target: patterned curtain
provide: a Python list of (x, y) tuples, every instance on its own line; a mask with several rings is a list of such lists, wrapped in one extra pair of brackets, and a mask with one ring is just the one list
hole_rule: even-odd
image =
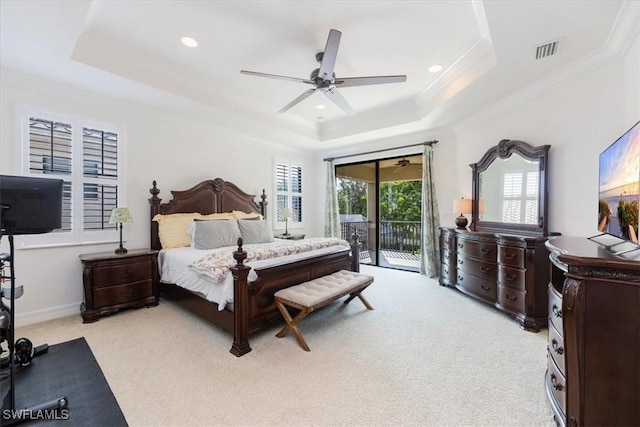
[(422, 161), (423, 166), (422, 171), (422, 209), (421, 228), (422, 232), (421, 241), (420, 273), (429, 277), (434, 277), (438, 276), (440, 261), (439, 229), (440, 225), (439, 216), (439, 212), (433, 172), (433, 151), (431, 146), (425, 144)]
[(326, 161), (327, 167), (325, 193), (326, 194), (325, 203), (325, 221), (324, 236), (327, 237), (341, 238), (339, 210), (337, 192), (335, 171), (333, 159), (330, 159)]

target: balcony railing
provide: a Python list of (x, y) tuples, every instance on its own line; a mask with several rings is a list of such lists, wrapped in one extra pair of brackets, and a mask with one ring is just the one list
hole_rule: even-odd
[[(417, 253), (420, 249), (421, 223), (418, 221), (380, 221), (378, 232), (380, 250), (393, 250), (402, 252)], [(359, 222), (341, 222), (341, 235), (343, 239), (350, 241), (354, 231), (358, 234), (361, 245), (361, 249), (369, 249), (374, 250), (375, 248), (369, 246), (368, 230), (369, 232), (368, 222), (363, 221)]]

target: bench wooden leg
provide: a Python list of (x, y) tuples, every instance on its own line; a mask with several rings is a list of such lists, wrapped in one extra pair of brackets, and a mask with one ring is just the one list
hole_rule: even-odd
[(362, 302), (368, 310), (373, 310), (373, 308), (361, 293), (365, 288), (364, 288), (359, 291), (350, 294), (350, 295), (344, 302), (344, 304), (347, 304), (356, 297), (358, 297)]
[(310, 313), (306, 310), (301, 311), (292, 319), (285, 305), (280, 302), (281, 301), (276, 300), (275, 302), (287, 324), (275, 335), (280, 338), (285, 336), (289, 330), (293, 334), (301, 348), (302, 348), (306, 351), (311, 351), (307, 344), (299, 330), (297, 324), (305, 317)]

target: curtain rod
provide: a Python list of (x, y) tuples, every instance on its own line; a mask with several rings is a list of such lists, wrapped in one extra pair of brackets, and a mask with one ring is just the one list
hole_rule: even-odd
[(388, 151), (418, 146), (427, 146), (425, 145), (431, 146), (437, 143), (437, 140), (428, 141), (421, 143), (413, 144), (402, 146), (396, 147), (377, 150), (366, 152), (356, 154), (352, 154), (334, 157), (324, 158), (323, 161), (331, 161), (339, 159), (358, 156), (377, 153)]

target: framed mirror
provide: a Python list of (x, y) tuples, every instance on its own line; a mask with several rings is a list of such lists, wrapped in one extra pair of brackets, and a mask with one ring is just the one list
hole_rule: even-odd
[(514, 140), (502, 140), (495, 146), (490, 148), (478, 162), (470, 165), (472, 169), (472, 219), (471, 230), (478, 231), (512, 233), (539, 236), (547, 236), (547, 187), (548, 153), (551, 145), (532, 146), (525, 142)]

